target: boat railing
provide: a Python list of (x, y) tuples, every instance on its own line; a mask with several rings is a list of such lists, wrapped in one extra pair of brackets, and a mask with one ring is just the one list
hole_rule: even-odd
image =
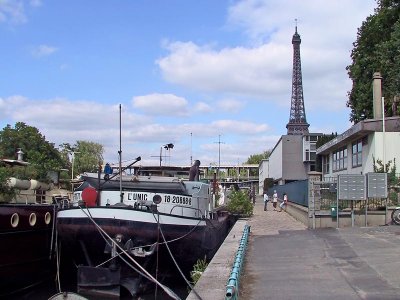
[(68, 208), (71, 206), (70, 197), (65, 195), (54, 195), (56, 196), (52, 196), (52, 202), (53, 204), (57, 204), (58, 208), (63, 209)]
[(62, 195), (46, 193), (46, 192), (42, 193), (38, 193), (34, 191), (28, 190), (22, 190), (17, 193), (15, 198), (13, 202), (17, 203), (32, 204), (59, 204), (60, 207), (60, 201), (57, 201), (57, 199), (62, 199), (63, 203), (64, 202), (63, 206), (65, 206), (67, 201), (68, 203), (69, 201), (69, 195)]
[(20, 192), (16, 195), (15, 200), (15, 202), (17, 203), (32, 204), (30, 203), (43, 204), (52, 203), (52, 197), (44, 194), (28, 193)]
[(180, 204), (176, 205), (175, 205), (171, 208), (170, 213), (172, 215), (177, 215), (176, 213), (174, 214), (172, 213), (175, 208), (182, 208), (182, 214), (180, 215), (183, 215), (183, 209), (191, 209), (197, 211), (199, 213), (198, 216), (200, 218), (204, 218), (204, 215), (203, 215), (201, 210), (197, 208), (185, 206), (183, 205), (178, 205)]

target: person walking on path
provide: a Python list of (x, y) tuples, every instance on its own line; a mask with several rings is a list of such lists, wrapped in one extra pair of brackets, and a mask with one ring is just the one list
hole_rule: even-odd
[(283, 196), (283, 200), (281, 204), (279, 205), (280, 207), (280, 211), (279, 209), (280, 213), (285, 206), (285, 209), (288, 201), (288, 198), (286, 193), (284, 193)]
[(274, 190), (273, 197), (273, 205), (274, 209), (272, 210), (276, 211), (277, 204), (278, 200), (278, 195), (276, 191), (277, 190)]
[(267, 205), (269, 201), (269, 197), (266, 191), (264, 191), (264, 211), (267, 211)]

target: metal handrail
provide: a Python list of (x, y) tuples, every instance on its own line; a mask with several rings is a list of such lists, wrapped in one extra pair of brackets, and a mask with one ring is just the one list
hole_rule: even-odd
[(239, 281), (240, 274), (243, 266), (245, 252), (247, 247), (249, 233), (250, 231), (250, 226), (245, 224), (242, 237), (239, 245), (231, 272), (227, 284), (226, 289), (225, 300), (234, 300), (238, 299)]

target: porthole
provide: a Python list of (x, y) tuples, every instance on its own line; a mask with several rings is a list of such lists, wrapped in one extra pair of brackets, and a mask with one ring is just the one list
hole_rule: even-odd
[(45, 222), (46, 225), (50, 224), (51, 220), (51, 214), (48, 212), (47, 211), (44, 218)]
[(35, 213), (31, 213), (29, 217), (29, 222), (30, 226), (34, 226), (36, 224), (37, 218)]
[(15, 228), (16, 227), (18, 226), (19, 222), (19, 215), (16, 213), (14, 213), (11, 217), (11, 226)]
[(162, 200), (161, 196), (159, 195), (154, 195), (153, 198), (153, 202), (156, 204), (160, 204)]

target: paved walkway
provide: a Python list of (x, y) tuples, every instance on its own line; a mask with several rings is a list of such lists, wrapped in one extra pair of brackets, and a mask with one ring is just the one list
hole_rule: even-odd
[(329, 229), (309, 230), (301, 223), (297, 221), (285, 212), (274, 211), (270, 202), (266, 213), (263, 209), (262, 199), (258, 196), (253, 217), (248, 220), (251, 229), (251, 233), (240, 284), (240, 299), (362, 299), (400, 299), (400, 226), (390, 226), (361, 228)]

